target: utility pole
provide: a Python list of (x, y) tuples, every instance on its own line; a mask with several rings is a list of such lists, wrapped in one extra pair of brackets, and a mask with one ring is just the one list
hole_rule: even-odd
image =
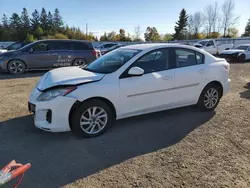
[(86, 35), (88, 35), (88, 23), (86, 23)]

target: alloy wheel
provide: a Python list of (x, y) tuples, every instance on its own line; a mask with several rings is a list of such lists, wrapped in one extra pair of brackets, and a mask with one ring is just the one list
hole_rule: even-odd
[(9, 71), (10, 69), (11, 73), (15, 73), (14, 74), (20, 73), (24, 71), (24, 68), (23, 64), (19, 62), (14, 61), (12, 62), (11, 63), (9, 67)]
[(108, 115), (106, 111), (103, 108), (94, 106), (96, 107), (91, 107), (86, 110), (82, 115), (80, 119), (80, 125), (82, 130), (88, 134), (96, 134), (103, 130), (107, 124), (108, 120)]
[(204, 105), (207, 106), (205, 107), (210, 109), (213, 108), (218, 103), (219, 97), (219, 92), (214, 88), (210, 88), (210, 90), (209, 88), (205, 94)]

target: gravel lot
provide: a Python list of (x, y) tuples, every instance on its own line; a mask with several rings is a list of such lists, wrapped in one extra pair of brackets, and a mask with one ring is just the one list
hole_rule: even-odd
[(0, 167), (14, 159), (22, 163), (31, 162), (32, 168), (26, 175), (22, 187), (52, 188), (63, 186), (70, 188), (82, 187), (93, 188), (102, 187), (106, 188), (117, 187), (121, 188), (130, 187), (186, 187), (190, 188), (205, 187), (219, 188), (224, 187), (250, 187), (250, 99), (250, 90), (243, 88), (246, 83), (250, 81), (250, 63), (245, 64), (231, 64), (231, 70), (232, 88), (229, 94), (223, 99), (214, 113), (206, 113), (200, 112), (194, 107), (187, 107), (118, 121), (115, 126), (102, 136), (91, 139), (80, 139), (69, 133), (49, 133), (38, 130), (33, 125), (33, 120), (27, 109), (27, 101), (30, 92), (39, 78), (44, 72), (29, 73), (19, 77), (12, 76), (4, 73), (0, 74), (0, 107)]

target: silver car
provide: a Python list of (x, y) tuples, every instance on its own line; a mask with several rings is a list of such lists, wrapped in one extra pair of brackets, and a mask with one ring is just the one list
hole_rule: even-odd
[(52, 68), (70, 66), (79, 66), (83, 65), (88, 64), (97, 59), (100, 55), (100, 53), (94, 49), (92, 43), (86, 41), (74, 40), (41, 40), (27, 45), (18, 50), (14, 51), (6, 52), (0, 54), (0, 70), (5, 70), (12, 74), (21, 74), (28, 70), (50, 69)]

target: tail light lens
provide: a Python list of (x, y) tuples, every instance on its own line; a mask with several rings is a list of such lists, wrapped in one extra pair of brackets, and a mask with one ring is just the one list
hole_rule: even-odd
[(98, 54), (98, 52), (94, 50), (92, 51), (92, 55), (97, 56)]

